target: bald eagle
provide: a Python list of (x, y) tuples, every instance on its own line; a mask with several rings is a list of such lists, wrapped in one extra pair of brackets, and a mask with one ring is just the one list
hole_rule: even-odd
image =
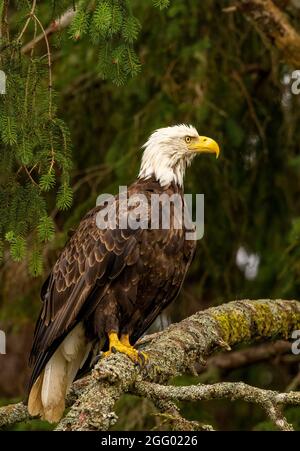
[[(72, 383), (82, 368), (90, 365), (93, 352), (104, 351), (103, 356), (109, 356), (112, 351), (126, 354), (133, 362), (143, 364), (148, 357), (133, 347), (138, 338), (146, 331), (163, 309), (177, 297), (194, 254), (196, 240), (186, 240), (185, 227), (175, 228), (173, 219), (169, 228), (120, 227), (120, 217), (116, 227), (100, 228), (97, 223), (97, 215), (103, 207), (98, 205), (84, 217), (62, 252), (41, 290), (42, 308), (36, 326), (30, 359), (33, 369), (29, 385), (28, 411), (33, 416), (39, 415), (50, 422), (60, 421), (65, 408), (65, 396)], [(219, 148), (215, 140), (199, 135), (194, 126), (178, 125), (156, 130), (145, 144), (140, 171), (137, 179), (128, 189), (128, 196), (142, 194), (150, 204), (152, 194), (163, 195), (164, 202), (175, 193), (183, 198), (183, 179), (186, 167), (190, 164), (195, 155), (202, 152), (219, 154)], [(116, 208), (122, 216), (119, 194), (109, 208)]]

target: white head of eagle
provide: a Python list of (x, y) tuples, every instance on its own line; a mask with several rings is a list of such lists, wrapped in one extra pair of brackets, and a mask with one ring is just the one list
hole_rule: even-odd
[(161, 186), (166, 186), (173, 182), (181, 186), (183, 185), (183, 180), (186, 168), (190, 165), (195, 155), (201, 153), (215, 153), (218, 158), (220, 150), (217, 143), (212, 139), (205, 136), (200, 136), (195, 128), (190, 125), (181, 124), (177, 125), (158, 129), (152, 133), (147, 142), (143, 145), (144, 151), (140, 170), (139, 174), (139, 178), (149, 178), (153, 176), (160, 182)]

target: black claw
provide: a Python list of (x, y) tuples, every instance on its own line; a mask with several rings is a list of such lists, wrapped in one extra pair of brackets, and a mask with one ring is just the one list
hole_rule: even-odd
[(142, 352), (138, 352), (138, 357), (141, 361), (143, 367), (145, 364), (145, 357)]
[(111, 352), (115, 354), (117, 351), (115, 347), (112, 347), (111, 350)]

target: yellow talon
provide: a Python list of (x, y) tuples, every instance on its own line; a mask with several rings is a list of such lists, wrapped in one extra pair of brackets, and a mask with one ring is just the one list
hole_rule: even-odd
[(120, 341), (116, 332), (112, 332), (108, 334), (109, 340), (109, 349), (107, 352), (103, 353), (103, 357), (107, 357), (114, 353), (118, 352), (122, 353), (126, 355), (135, 363), (141, 365), (145, 365), (148, 360), (148, 356), (143, 352), (136, 350), (130, 343), (128, 335), (122, 335)]

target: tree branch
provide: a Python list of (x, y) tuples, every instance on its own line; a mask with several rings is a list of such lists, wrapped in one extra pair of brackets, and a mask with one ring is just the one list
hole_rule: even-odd
[(177, 401), (205, 401), (215, 399), (229, 399), (230, 401), (241, 400), (259, 405), (263, 408), (270, 419), (277, 425), (279, 429), (288, 431), (293, 430), (292, 426), (288, 423), (281, 413), (280, 406), (282, 404), (300, 405), (300, 393), (289, 393), (281, 394), (275, 391), (265, 390), (247, 385), (241, 382), (239, 383), (230, 382), (218, 383), (210, 385), (195, 385), (183, 387), (166, 386), (142, 381), (144, 382), (136, 382), (134, 389), (135, 393), (152, 400)]
[[(0, 429), (2, 428), (11, 426), (17, 423), (29, 420), (33, 418), (29, 415), (26, 404), (23, 401), (18, 403), (12, 404), (6, 406), (0, 407)], [(66, 407), (72, 406), (88, 385), (90, 381), (90, 376), (86, 376), (79, 380), (74, 382), (67, 396), (66, 403)]]
[(227, 353), (220, 353), (209, 358), (204, 366), (197, 368), (198, 373), (201, 372), (206, 371), (212, 368), (216, 368), (220, 370), (229, 370), (246, 366), (280, 356), (291, 351), (291, 345), (288, 341), (278, 340), (277, 342), (265, 343), (240, 350)]
[[(261, 339), (288, 338), (294, 329), (300, 329), (300, 303), (296, 301), (278, 301), (261, 300), (257, 301), (237, 301), (209, 309), (203, 312), (199, 312), (177, 324), (172, 325), (142, 348), (149, 355), (151, 366), (143, 369), (136, 367), (125, 355), (117, 354), (99, 362), (95, 367), (92, 373), (91, 381), (84, 393), (75, 403), (67, 415), (58, 425), (57, 430), (106, 430), (115, 423), (117, 419), (114, 410), (114, 404), (124, 392), (135, 393), (135, 386), (137, 382), (144, 381), (159, 383), (166, 383), (170, 378), (187, 372), (197, 363), (218, 350), (244, 342), (251, 342)], [(275, 417), (274, 408), (269, 407)]]
[(211, 431), (213, 430), (212, 426), (208, 425), (201, 424), (198, 422), (192, 420), (188, 420), (182, 417), (180, 414), (179, 408), (176, 405), (176, 404), (170, 401), (166, 401), (157, 397), (152, 397), (151, 401), (153, 402), (155, 406), (161, 413), (158, 413), (157, 416), (159, 416), (165, 420), (165, 422), (171, 423), (173, 430), (180, 431), (184, 431), (207, 430)]
[[(49, 37), (56, 32), (60, 31), (68, 27), (77, 11), (72, 9), (68, 9), (63, 15), (52, 22), (42, 33), (26, 44), (22, 48), (22, 53), (25, 54), (27, 53), (40, 42), (46, 38), (44, 37)], [(30, 21), (30, 16), (29, 19)]]
[(257, 29), (261, 32), (268, 42), (280, 50), (283, 58), (287, 64), (299, 68), (300, 66), (300, 34), (291, 24), (284, 13), (270, 0), (237, 0), (236, 4), (237, 8), (243, 13), (252, 21)]
[(24, 403), (20, 402), (21, 403), (7, 405), (7, 406), (0, 407), (0, 427), (7, 427), (17, 423), (20, 422), (28, 420), (30, 418), (28, 412), (27, 407)]
[[(288, 339), (293, 331), (300, 329), (300, 302), (279, 300), (275, 301), (267, 300), (250, 301), (244, 300), (229, 303), (200, 312), (180, 322), (171, 326), (161, 333), (153, 335), (151, 341), (143, 340), (139, 348), (148, 353), (151, 364), (144, 368), (137, 367), (125, 356), (118, 353), (97, 363), (91, 375), (73, 384), (72, 390), (68, 397), (68, 405), (73, 404), (68, 414), (57, 426), (57, 430), (107, 430), (118, 420), (114, 410), (115, 402), (126, 392), (146, 396), (153, 400), (160, 411), (178, 427), (190, 429), (197, 426), (181, 418), (173, 401), (187, 397), (191, 398), (192, 393), (196, 400), (220, 398), (233, 400), (240, 399), (260, 405), (272, 421), (282, 430), (291, 430), (291, 426), (287, 422), (280, 410), (281, 405), (290, 404), (299, 405), (299, 392), (280, 393), (247, 386), (242, 383), (224, 383), (191, 387), (180, 387), (164, 386), (172, 377), (186, 373), (216, 351), (227, 349), (234, 345), (281, 338)], [(18, 405), (11, 407), (13, 422), (17, 421), (19, 408), (21, 421), (25, 419), (26, 411)], [(7, 414), (7, 407), (0, 408), (0, 426), (11, 424), (7, 420), (3, 424), (3, 419)], [(164, 395), (160, 406), (157, 393)]]

